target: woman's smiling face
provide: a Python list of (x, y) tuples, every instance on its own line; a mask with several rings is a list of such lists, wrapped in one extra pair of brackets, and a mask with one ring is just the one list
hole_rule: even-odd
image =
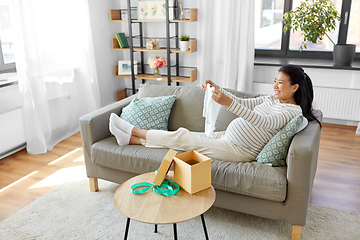
[(277, 74), (273, 84), (273, 86), (275, 93), (275, 98), (280, 100), (281, 103), (288, 103), (297, 105), (294, 97), (295, 93), (299, 86), (298, 84), (291, 85), (290, 78), (289, 76), (284, 73), (280, 71)]

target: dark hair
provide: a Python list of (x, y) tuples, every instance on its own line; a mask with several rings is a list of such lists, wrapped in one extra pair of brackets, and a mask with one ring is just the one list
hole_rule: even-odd
[(314, 116), (313, 111), (312, 105), (314, 93), (313, 95), (313, 87), (312, 82), (310, 78), (304, 71), (300, 66), (294, 65), (284, 65), (278, 70), (289, 76), (291, 85), (299, 84), (299, 87), (295, 93), (294, 97), (297, 104), (301, 106), (303, 116), (309, 121), (317, 121), (321, 126), (321, 122)]

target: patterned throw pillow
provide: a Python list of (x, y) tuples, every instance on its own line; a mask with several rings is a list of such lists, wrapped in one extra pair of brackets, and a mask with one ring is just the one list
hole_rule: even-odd
[(176, 98), (176, 94), (171, 96), (154, 97), (142, 98), (143, 99), (134, 98), (129, 105), (122, 109), (122, 112), (120, 117), (135, 126), (142, 129), (148, 130), (152, 129), (159, 130), (167, 130), (168, 120), (170, 113), (172, 107)]
[(273, 167), (286, 166), (286, 159), (289, 147), (292, 139), (303, 120), (303, 116), (301, 115), (295, 117), (272, 138), (265, 146), (259, 154), (256, 159), (257, 162), (263, 163)]

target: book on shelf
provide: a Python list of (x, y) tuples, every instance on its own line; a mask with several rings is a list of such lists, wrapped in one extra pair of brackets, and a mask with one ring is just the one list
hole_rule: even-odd
[(120, 47), (121, 48), (122, 48), (121, 41), (120, 43), (120, 38), (117, 32), (115, 35), (115, 36)]
[(119, 33), (115, 34), (121, 48), (125, 48), (130, 46), (129, 45), (126, 37), (124, 33)]

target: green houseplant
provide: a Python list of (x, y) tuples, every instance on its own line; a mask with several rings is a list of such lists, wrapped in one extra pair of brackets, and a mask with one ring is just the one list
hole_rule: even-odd
[(181, 35), (181, 41), (189, 41), (189, 36), (187, 35)]
[(324, 36), (328, 37), (330, 41), (334, 44), (334, 64), (344, 66), (349, 65), (349, 61), (342, 58), (347, 57), (351, 57), (351, 51), (353, 51), (353, 55), (351, 60), (350, 65), (355, 55), (355, 45), (349, 44), (342, 45), (334, 43), (327, 33), (333, 30), (335, 30), (337, 22), (340, 21), (340, 16), (337, 10), (335, 10), (333, 2), (330, 0), (306, 0), (301, 2), (300, 6), (288, 12), (283, 15), (283, 21), (284, 25), (283, 29), (284, 33), (291, 30), (294, 32), (300, 29), (303, 40), (300, 50), (301, 51), (307, 48), (306, 41), (317, 43), (324, 38)]
[(188, 51), (189, 47), (189, 39), (190, 39), (188, 35), (181, 35), (180, 40), (180, 50), (183, 51)]

